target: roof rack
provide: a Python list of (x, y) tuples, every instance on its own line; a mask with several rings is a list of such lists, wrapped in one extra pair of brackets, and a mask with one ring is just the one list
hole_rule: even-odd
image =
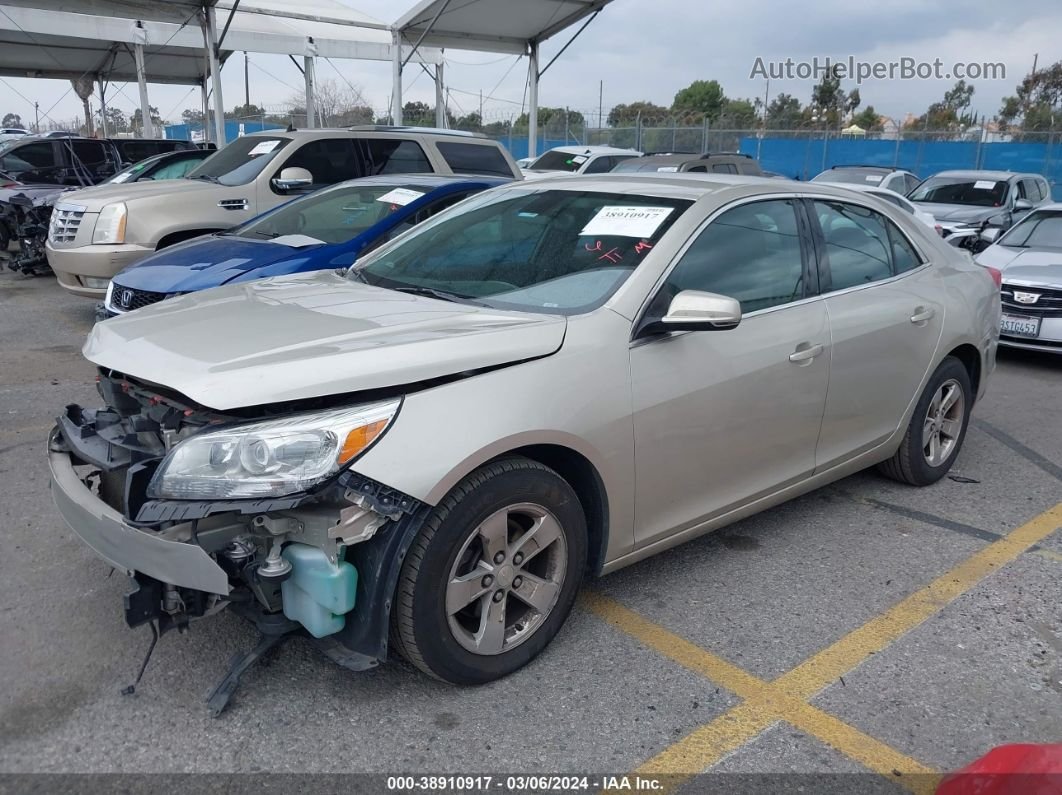
[(701, 153), (690, 151), (680, 151), (672, 150), (670, 151), (652, 151), (643, 153), (642, 157), (660, 156), (685, 155), (696, 156)]
[(749, 159), (753, 159), (752, 156), (746, 153), (738, 152), (707, 152), (701, 155), (701, 159), (707, 159), (712, 157), (721, 155), (737, 157), (744, 157)]
[(849, 168), (872, 168), (881, 169), (889, 171), (894, 171), (903, 170), (896, 166), (891, 166), (876, 164), (837, 164), (830, 167), (830, 170)]
[(447, 135), (459, 137), (466, 137), (485, 138), (485, 134), (472, 132), (431, 127), (424, 127), (408, 125), (397, 126), (381, 125), (357, 125), (346, 128), (351, 131), (396, 132), (416, 132), (437, 135)]

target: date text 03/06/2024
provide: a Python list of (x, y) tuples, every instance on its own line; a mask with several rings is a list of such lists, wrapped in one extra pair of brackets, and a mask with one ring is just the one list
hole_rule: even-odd
[(595, 777), (579, 776), (526, 775), (504, 776), (476, 775), (420, 775), (416, 776), (388, 776), (386, 785), (389, 792), (399, 793), (430, 792), (520, 792), (524, 791), (543, 792), (570, 792), (590, 790), (612, 792), (636, 791), (651, 792), (663, 789), (663, 783), (656, 778), (624, 775)]

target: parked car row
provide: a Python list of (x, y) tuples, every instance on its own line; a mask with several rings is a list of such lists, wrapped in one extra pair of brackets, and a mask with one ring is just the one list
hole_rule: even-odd
[(166, 139), (137, 139), (131, 138), (97, 139), (66, 135), (61, 136), (29, 135), (16, 137), (0, 143), (0, 170), (23, 183), (86, 186), (96, 184), (110, 177), (127, 166), (159, 153), (180, 150), (195, 150), (195, 145), (190, 141)]

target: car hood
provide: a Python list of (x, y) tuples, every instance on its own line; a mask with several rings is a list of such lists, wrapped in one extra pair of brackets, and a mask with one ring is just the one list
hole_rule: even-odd
[(118, 274), (114, 280), (117, 286), (162, 293), (189, 292), (219, 286), (249, 271), (265, 268), (283, 260), (301, 258), (300, 252), (308, 250), (318, 251), (319, 246), (303, 249), (267, 241), (259, 241), (225, 235), (219, 236), (211, 235), (168, 247), (140, 261)]
[(914, 206), (929, 213), (939, 222), (964, 223), (974, 223), (989, 219), (1005, 211), (1003, 207), (972, 207), (964, 205), (945, 204), (926, 202), (913, 202)]
[(194, 197), (197, 192), (214, 192), (220, 186), (203, 180), (174, 179), (172, 180), (152, 180), (141, 182), (101, 185), (77, 190), (64, 196), (64, 202), (85, 207), (88, 212), (98, 212), (106, 205), (121, 201), (125, 202), (168, 194), (183, 193), (188, 201), (197, 201)]
[(979, 264), (996, 268), (1004, 272), (1004, 279), (1009, 282), (1033, 284), (1056, 287), (1062, 287), (1062, 251), (1020, 249), (994, 244), (976, 256), (976, 260)]
[(86, 359), (100, 366), (178, 391), (201, 405), (222, 410), (404, 385), (550, 355), (560, 348), (566, 331), (565, 317), (505, 311), (407, 294), (356, 283), (330, 272), (281, 277), (232, 285), (175, 298), (96, 324), (83, 349)]

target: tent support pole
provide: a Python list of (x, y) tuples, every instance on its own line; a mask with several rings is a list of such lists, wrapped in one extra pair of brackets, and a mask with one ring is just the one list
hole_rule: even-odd
[(391, 106), (392, 125), (399, 127), (402, 123), (402, 69), (403, 71), (401, 33), (396, 29), (392, 29), (392, 97)]
[(531, 41), (529, 49), (529, 93), (528, 128), (528, 157), (537, 157), (538, 117), (538, 86), (540, 74), (539, 69), (539, 45), (537, 41)]
[(316, 117), (316, 91), (315, 68), (315, 60), (313, 56), (304, 56), (304, 66), (305, 90), (306, 98), (307, 128), (312, 128), (325, 125), (325, 119), (318, 120)]
[(217, 48), (217, 32), (215, 8), (212, 6), (206, 9), (204, 30), (207, 40), (207, 48), (212, 84), (216, 141), (219, 148), (224, 146), (226, 140), (225, 127), (225, 115), (220, 74), (220, 66)]
[(435, 120), (435, 124), (437, 128), (443, 129), (447, 128), (447, 120), (444, 85), (444, 67), (442, 62), (436, 65), (435, 76), (435, 93), (436, 97)]
[(105, 96), (105, 82), (102, 76), (98, 76), (97, 80), (100, 99), (101, 129), (104, 138), (110, 137), (107, 113), (107, 108)]
[(142, 120), (142, 137), (151, 138), (156, 136), (151, 118), (146, 79), (143, 45), (137, 42), (134, 46), (134, 52)]

